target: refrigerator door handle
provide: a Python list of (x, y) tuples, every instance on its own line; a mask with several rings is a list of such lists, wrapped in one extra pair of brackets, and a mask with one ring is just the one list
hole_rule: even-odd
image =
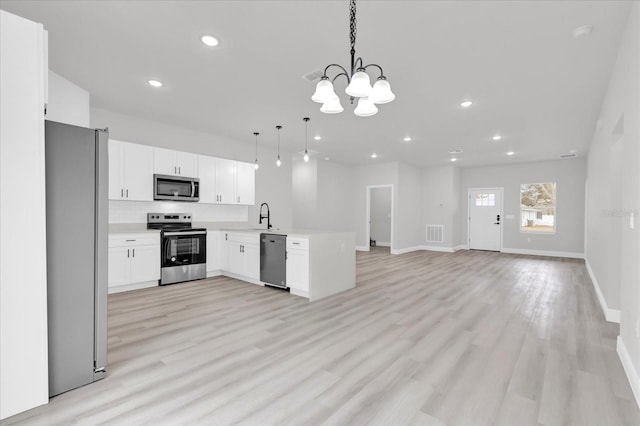
[(107, 355), (107, 342), (108, 334), (107, 321), (108, 273), (108, 213), (109, 209), (108, 192), (109, 171), (108, 166), (108, 154), (109, 136), (108, 129), (95, 131), (96, 172), (95, 197), (95, 261), (94, 332), (94, 380), (106, 377)]

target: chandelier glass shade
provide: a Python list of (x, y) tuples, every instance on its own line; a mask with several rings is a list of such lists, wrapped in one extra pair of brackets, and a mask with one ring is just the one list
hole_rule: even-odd
[[(374, 64), (363, 65), (362, 57), (356, 57), (355, 47), (356, 39), (356, 0), (350, 0), (349, 6), (350, 14), (350, 47), (351, 63), (350, 72), (338, 64), (331, 64), (325, 67), (324, 72), (311, 98), (315, 102), (323, 104), (319, 111), (324, 113), (333, 114), (339, 113), (344, 110), (336, 93), (333, 84), (339, 77), (344, 76), (347, 80), (347, 86), (345, 92), (350, 98), (352, 105), (356, 98), (360, 98), (353, 114), (360, 116), (368, 116), (375, 115), (378, 111), (376, 104), (386, 104), (396, 99), (393, 93), (381, 66)], [(370, 75), (366, 71), (370, 68), (378, 69), (379, 75), (372, 87)], [(338, 73), (331, 79), (327, 73), (333, 69)]]

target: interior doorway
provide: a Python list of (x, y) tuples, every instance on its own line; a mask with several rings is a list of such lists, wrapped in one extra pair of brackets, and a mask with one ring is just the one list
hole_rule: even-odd
[(503, 188), (470, 188), (468, 200), (468, 237), (469, 249), (493, 251), (502, 251), (503, 217)]
[(388, 247), (393, 250), (393, 219), (394, 214), (393, 209), (393, 185), (377, 185), (373, 186), (367, 186), (366, 233), (367, 251), (371, 246), (384, 247)]

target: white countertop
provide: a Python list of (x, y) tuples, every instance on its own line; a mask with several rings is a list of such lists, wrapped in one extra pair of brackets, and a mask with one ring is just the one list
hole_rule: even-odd
[[(260, 227), (253, 225), (224, 222), (193, 222), (193, 228), (202, 228), (214, 231), (241, 232), (258, 234), (263, 233), (268, 233), (285, 235), (299, 237), (310, 237), (316, 235), (323, 235), (349, 233), (346, 231), (328, 231), (293, 228), (272, 228), (268, 230), (264, 227)], [(109, 234), (115, 235), (116, 234), (153, 233), (159, 233), (160, 231), (156, 229), (147, 229), (146, 223), (114, 223), (109, 225)]]
[(109, 231), (108, 231), (110, 235), (119, 234), (126, 234), (149, 233), (158, 233), (161, 231), (157, 229), (147, 229), (147, 223), (113, 223), (109, 225)]

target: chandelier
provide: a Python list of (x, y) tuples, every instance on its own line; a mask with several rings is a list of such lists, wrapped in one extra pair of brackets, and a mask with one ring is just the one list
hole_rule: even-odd
[[(350, 14), (350, 43), (351, 67), (349, 72), (339, 64), (331, 64), (326, 67), (322, 76), (311, 99), (315, 102), (322, 103), (321, 112), (331, 114), (341, 113), (344, 109), (340, 103), (340, 98), (335, 94), (333, 83), (338, 77), (343, 76), (347, 79), (348, 84), (345, 91), (350, 97), (351, 104), (357, 98), (359, 98), (353, 114), (364, 117), (374, 115), (379, 111), (375, 104), (384, 104), (393, 101), (395, 97), (385, 76), (382, 67), (376, 64), (363, 65), (362, 57), (356, 57), (355, 47), (356, 39), (356, 0), (350, 0), (349, 10)], [(367, 70), (372, 67), (378, 69), (380, 74), (372, 88)], [(327, 74), (330, 69), (335, 67), (338, 73), (331, 80)]]

